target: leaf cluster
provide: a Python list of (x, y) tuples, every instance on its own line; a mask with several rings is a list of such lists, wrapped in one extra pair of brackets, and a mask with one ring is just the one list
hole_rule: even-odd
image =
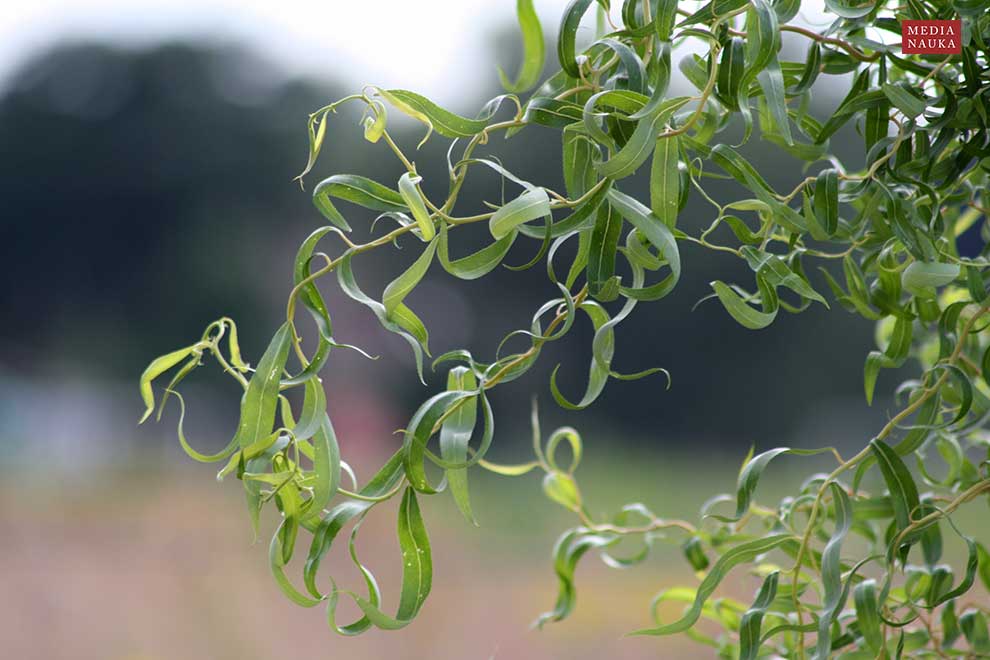
[[(699, 583), (662, 590), (651, 605), (655, 620), (635, 635), (686, 634), (726, 658), (987, 657), (987, 601), (974, 596), (979, 581), (990, 590), (990, 558), (985, 547), (954, 523), (953, 513), (972, 502), (986, 507), (990, 490), (990, 332), (990, 295), (987, 290), (990, 153), (990, 13), (981, 0), (824, 1), (832, 23), (817, 31), (799, 25), (800, 0), (624, 0), (614, 25), (609, 0), (572, 0), (563, 13), (555, 46), (560, 69), (541, 82), (545, 56), (543, 29), (530, 0), (517, 0), (525, 53), (514, 81), (501, 71), (507, 93), (490, 100), (472, 117), (461, 116), (412, 91), (367, 87), (310, 115), (308, 174), (334, 129), (327, 126), (341, 104), (362, 105), (365, 139), (390, 151), (405, 168), (397, 182), (334, 173), (313, 188), (313, 203), (329, 224), (316, 229), (298, 248), (284, 323), (254, 368), (242, 361), (233, 320), (213, 322), (198, 342), (154, 360), (140, 379), (148, 417), (156, 409), (152, 381), (172, 372), (161, 405), (173, 394), (185, 410), (176, 388), (209, 355), (244, 388), (239, 423), (227, 448), (212, 456), (197, 452), (186, 440), (180, 414), (179, 441), (193, 459), (224, 464), (218, 475), (241, 479), (256, 530), (263, 506), (274, 501), (281, 521), (271, 540), (269, 566), (288, 598), (306, 607), (326, 602), (329, 626), (343, 635), (405, 626), (418, 614), (431, 588), (432, 562), (419, 499), (449, 490), (466, 519), (473, 523), (468, 474), (482, 468), (509, 477), (542, 471), (545, 496), (578, 517), (552, 550), (559, 597), (537, 624), (564, 619), (576, 605), (575, 567), (593, 549), (608, 565), (623, 569), (646, 559), (655, 543), (677, 543)], [(553, 371), (549, 385), (554, 400), (567, 410), (591, 406), (611, 379), (640, 379), (666, 370), (654, 366), (628, 375), (612, 369), (619, 325), (640, 305), (667, 297), (682, 276), (680, 246), (687, 242), (734, 256), (752, 272), (743, 282), (712, 281), (710, 294), (741, 327), (756, 331), (814, 304), (838, 306), (877, 324), (878, 347), (864, 358), (864, 392), (871, 402), (882, 370), (917, 364), (916, 376), (895, 390), (903, 408), (850, 458), (836, 451), (778, 447), (746, 457), (734, 492), (706, 501), (697, 524), (661, 517), (640, 503), (625, 506), (607, 521), (592, 518), (575, 476), (583, 446), (577, 431), (561, 428), (543, 441), (534, 409), (533, 458), (515, 466), (487, 461), (495, 431), (488, 391), (526, 375), (548, 343), (563, 340), (576, 323), (589, 323), (594, 331), (584, 392), (564, 394)], [(422, 381), (427, 358), (447, 372), (446, 389), (428, 397), (412, 415), (396, 453), (362, 487), (340, 456), (320, 375), (333, 351), (352, 347), (337, 341), (318, 281), (333, 273), (342, 292), (408, 343)], [(519, 329), (489, 359), (455, 348), (433, 358), (426, 324), (405, 301), (436, 261), (451, 277), (474, 281), (498, 267), (545, 267), (554, 295)], [(404, 570), (395, 614), (386, 613), (378, 583), (356, 554), (354, 540), (364, 516), (391, 498), (400, 498), (397, 529)], [(491, 152), (493, 136), (511, 137), (540, 128), (559, 131), (565, 190), (518, 178)], [(421, 122), (427, 139), (447, 138), (448, 195), (441, 201), (425, 195), (415, 163), (388, 133), (390, 112)], [(836, 466), (772, 505), (756, 502), (757, 483), (775, 458), (821, 453), (834, 455)], [(353, 263), (363, 252), (389, 246), (408, 233), (421, 248), (415, 260), (377, 296), (359, 287)], [(911, 56), (899, 52), (900, 21), (962, 18), (961, 55)], [(775, 190), (739, 148), (756, 134), (801, 163), (792, 189)], [(349, 523), (348, 552), (364, 583), (360, 591), (320, 586), (317, 576), (322, 559)], [(509, 196), (465, 214), (456, 204), (469, 172), (499, 176)], [(847, 90), (831, 116), (816, 119), (811, 109), (817, 80), (847, 75)], [(751, 601), (715, 596), (723, 579), (742, 566), (760, 582)], [(489, 245), (468, 255), (453, 255), (450, 233), (475, 224), (487, 226)], [(690, 194), (712, 205), (712, 221), (697, 235), (677, 225)], [(855, 159), (839, 159), (829, 143), (839, 130), (856, 131), (862, 147)], [(310, 537), (299, 589), (284, 572), (299, 544), (301, 530)], [(356, 207), (378, 214), (364, 243), (351, 239)], [(340, 596), (354, 599), (363, 617), (342, 626), (335, 618)], [(313, 321), (316, 348), (305, 351), (297, 325), (300, 306)], [(739, 196), (720, 204), (708, 191), (712, 180), (735, 182)], [(628, 177), (649, 168), (649, 199), (629, 194)], [(943, 545), (956, 542), (967, 556), (964, 567), (943, 563)], [(960, 254), (959, 236), (977, 231), (984, 247), (978, 254)], [(579, 25), (597, 11), (599, 28), (590, 43), (579, 45)], [(527, 242), (532, 256), (522, 266), (505, 264), (511, 249)], [(674, 64), (693, 89), (677, 97), (671, 84)], [(657, 614), (669, 603), (683, 603), (681, 618), (665, 622)], [(784, 40), (802, 43), (803, 61), (785, 59)], [(319, 249), (331, 236), (343, 245), (333, 257)], [(573, 457), (566, 469), (556, 457), (563, 442)], [(618, 554), (623, 539), (640, 544), (635, 554)], [(295, 387), (304, 391), (299, 409), (285, 395)], [(378, 218), (395, 222), (395, 229), (375, 234)], [(738, 127), (738, 144), (725, 140)]]

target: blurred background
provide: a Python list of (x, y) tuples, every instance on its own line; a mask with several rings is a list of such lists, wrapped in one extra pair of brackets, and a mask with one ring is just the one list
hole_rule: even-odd
[[(631, 572), (616, 572), (589, 558), (579, 570), (579, 606), (570, 620), (537, 633), (527, 626), (557, 595), (549, 551), (556, 536), (575, 521), (540, 495), (539, 479), (472, 476), (479, 530), (465, 524), (445, 495), (424, 501), (437, 565), (434, 592), (417, 622), (402, 632), (341, 639), (325, 629), (322, 607), (305, 611), (284, 600), (267, 572), (265, 543), (253, 544), (238, 485), (214, 481), (214, 467), (195, 464), (177, 448), (174, 407), (160, 425), (135, 426), (142, 409), (136, 380), (151, 358), (195, 341), (209, 322), (226, 314), (237, 321), (246, 358), (255, 363), (284, 314), (295, 249), (323, 220), (292, 178), (305, 164), (307, 113), (366, 84), (410, 88), (461, 114), (472, 115), (499, 90), (496, 63), (514, 72), (520, 51), (512, 1), (304, 2), (42, 0), (0, 5), (0, 200), (6, 273), (0, 292), (0, 649), (10, 658), (268, 658), (287, 653), (308, 657), (503, 658), (695, 657), (699, 648), (681, 639), (620, 639), (646, 621), (648, 600), (657, 590), (692, 578), (675, 547)], [(562, 388), (573, 397), (584, 388), (592, 333), (583, 326), (549, 348), (529, 376), (494, 391), (497, 461), (527, 461), (529, 395), (539, 393), (545, 430), (567, 423), (583, 432), (587, 454), (579, 475), (595, 514), (606, 515), (627, 501), (644, 501), (660, 515), (695, 518), (708, 495), (731, 490), (738, 465), (750, 446), (861, 446), (886, 417), (891, 401), (881, 398), (868, 409), (862, 394), (862, 361), (874, 345), (870, 325), (838, 308), (816, 306), (755, 333), (737, 327), (714, 300), (692, 309), (714, 278), (752, 282), (744, 263), (685, 244), (680, 289), (662, 302), (640, 305), (618, 331), (617, 370), (664, 366), (674, 380), (612, 381), (592, 409), (572, 414), (555, 407), (547, 387), (550, 368), (561, 362)], [(343, 454), (364, 479), (401, 440), (392, 433), (443, 380), (431, 374), (428, 389), (417, 383), (407, 345), (381, 329), (368, 310), (342, 297), (331, 280), (324, 285), (339, 338), (385, 358), (375, 362), (337, 350), (323, 376)], [(455, 281), (436, 266), (409, 300), (431, 330), (434, 355), (464, 345), (486, 360), (504, 333), (528, 325), (532, 312), (555, 292), (540, 266), (523, 273), (501, 270), (477, 282)], [(330, 174), (349, 171), (392, 183), (402, 173), (385, 146), (363, 141), (356, 111), (346, 108), (331, 118), (323, 153), (306, 189)], [(224, 445), (237, 420), (237, 390), (203, 368), (184, 388), (190, 406), (186, 427), (193, 443), (209, 449)], [(562, 190), (558, 133), (537, 127), (488, 147), (519, 175)], [(360, 549), (394, 603), (398, 574), (392, 517), (371, 516)], [(413, 251), (364, 254), (355, 267), (363, 289), (375, 293), (406, 266)], [(800, 175), (789, 157), (757, 138), (747, 150), (771, 184), (789, 190)], [(445, 141), (437, 136), (414, 155), (428, 194), (446, 191)], [(475, 179), (460, 200), (464, 214), (499, 196), (499, 181), (488, 172), (471, 170)], [(816, 469), (813, 458), (771, 469), (766, 498)], [(696, 194), (679, 222), (694, 234), (714, 218)], [(423, 129), (392, 114), (391, 129), (410, 154)], [(537, 0), (536, 6), (551, 40), (564, 0)], [(839, 100), (826, 79), (815, 114), (824, 117)], [(373, 216), (347, 207), (348, 219), (363, 237)], [(358, 579), (338, 555), (327, 562), (343, 582)], [(860, 162), (850, 135), (839, 134), (834, 149)], [(518, 242), (507, 263), (528, 262), (535, 247)], [(485, 243), (482, 230), (457, 243), (459, 253)], [(883, 372), (879, 392), (890, 391), (899, 374)], [(643, 196), (647, 181), (639, 177), (624, 189)], [(800, 20), (821, 25), (822, 14), (809, 10)], [(786, 42), (790, 59), (801, 59), (799, 44)], [(748, 597), (754, 582), (729, 587)], [(715, 196), (740, 193), (728, 183)]]

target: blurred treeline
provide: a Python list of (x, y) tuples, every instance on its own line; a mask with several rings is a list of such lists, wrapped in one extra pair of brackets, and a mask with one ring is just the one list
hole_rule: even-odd
[[(5, 390), (29, 382), (39, 396), (65, 378), (107, 387), (130, 435), (139, 412), (136, 379), (151, 357), (194, 341), (209, 321), (226, 314), (238, 321), (246, 355), (255, 361), (283, 315), (295, 248), (322, 221), (308, 194), (320, 177), (339, 172), (363, 173), (393, 187), (402, 169), (384, 146), (363, 141), (356, 107), (331, 117), (322, 157), (302, 192), (292, 178), (305, 162), (307, 113), (351, 91), (350, 84), (295, 79), (255, 54), (235, 47), (175, 43), (144, 50), (123, 50), (100, 45), (63, 45), (30, 61), (0, 89), (0, 200), (4, 222), (4, 285), (0, 291), (0, 379)], [(611, 429), (607, 442), (645, 442), (661, 449), (720, 445), (740, 455), (749, 444), (861, 444), (873, 421), (883, 416), (883, 400), (868, 411), (861, 395), (862, 360), (872, 347), (872, 327), (836, 306), (830, 311), (816, 305), (801, 315), (783, 315), (767, 331), (751, 332), (736, 326), (715, 300), (693, 307), (717, 277), (752, 287), (752, 274), (730, 257), (682, 244), (683, 276), (677, 292), (661, 302), (640, 305), (618, 329), (616, 368), (623, 372), (661, 365), (671, 371), (674, 385), (666, 392), (664, 378), (610, 383), (603, 397), (588, 411), (569, 414), (554, 407), (547, 385), (550, 368), (562, 361), (563, 390), (574, 398), (583, 389), (590, 357), (590, 331), (582, 326), (548, 349), (531, 375), (494, 393), (501, 432), (525, 429), (531, 391), (539, 392), (548, 425), (565, 421), (582, 429)], [(358, 344), (384, 358), (375, 363), (341, 350), (328, 364), (326, 380), (332, 411), (336, 399), (362, 431), (396, 429), (430, 392), (417, 383), (405, 344), (380, 329), (368, 310), (342, 297), (332, 277), (324, 284), (339, 340)], [(523, 273), (503, 270), (476, 282), (457, 282), (436, 265), (409, 302), (430, 326), (434, 355), (464, 344), (481, 359), (490, 359), (501, 336), (527, 326), (534, 310), (555, 292), (541, 265)], [(521, 177), (562, 189), (558, 133), (535, 126), (509, 141), (494, 140), (488, 149)], [(436, 136), (415, 152), (423, 127), (395, 119), (392, 127), (424, 176), (426, 193), (440, 197), (446, 190), (445, 140)], [(414, 248), (403, 251), (381, 250), (355, 260), (359, 282), (373, 295), (411, 259)], [(794, 161), (765, 141), (748, 152), (773, 186), (789, 190), (801, 175)], [(501, 184), (491, 171), (476, 168), (457, 208), (466, 215), (500, 196)], [(713, 220), (712, 208), (694, 194), (680, 223), (694, 234)], [(456, 238), (457, 254), (489, 241), (482, 225)], [(359, 238), (366, 236), (373, 215), (350, 206), (344, 209)], [(519, 241), (506, 262), (522, 264), (535, 255), (536, 243)], [(473, 115), (487, 98), (463, 99), (450, 109)], [(646, 179), (638, 178), (623, 187), (645, 199)], [(232, 427), (237, 400), (218, 409)], [(724, 196), (742, 191), (727, 182)]]

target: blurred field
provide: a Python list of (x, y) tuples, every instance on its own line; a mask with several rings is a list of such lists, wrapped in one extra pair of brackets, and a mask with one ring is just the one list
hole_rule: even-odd
[[(284, 598), (267, 571), (267, 537), (253, 545), (238, 482), (216, 483), (211, 468), (155, 455), (112, 471), (65, 474), (53, 478), (30, 472), (7, 472), (0, 488), (0, 588), (0, 632), (5, 658), (196, 659), (304, 657), (480, 659), (705, 658), (715, 653), (684, 638), (623, 638), (624, 633), (648, 623), (648, 602), (663, 587), (696, 584), (675, 543), (660, 546), (648, 562), (624, 572), (608, 568), (590, 553), (578, 569), (578, 608), (568, 620), (535, 632), (529, 624), (555, 601), (556, 585), (549, 555), (554, 539), (575, 520), (541, 496), (538, 477), (505, 478), (479, 473), (472, 488), (480, 529), (465, 524), (447, 494), (421, 499), (434, 553), (434, 589), (420, 616), (405, 630), (388, 633), (373, 631), (357, 638), (340, 638), (326, 629), (324, 608), (301, 609)], [(607, 453), (607, 445), (585, 438), (589, 449), (578, 476), (595, 515), (603, 516), (625, 502), (640, 499), (660, 515), (697, 521), (697, 508), (711, 494), (732, 489), (738, 457), (709, 453), (704, 461), (650, 454)], [(365, 522), (357, 546), (363, 561), (377, 574), (389, 611), (395, 607), (400, 577), (394, 527), (395, 505), (381, 505)], [(816, 468), (815, 459), (786, 459), (770, 470), (758, 493), (768, 503)], [(345, 586), (356, 587), (359, 581), (341, 543), (331, 550), (320, 575), (332, 574)], [(737, 570), (718, 593), (748, 600), (758, 585), (757, 579)], [(984, 540), (989, 530), (972, 507), (957, 518), (963, 528)], [(958, 563), (958, 540), (946, 537), (947, 554)], [(343, 622), (353, 618), (357, 608), (345, 603), (340, 611)], [(358, 473), (368, 475), (375, 457), (363, 457)], [(274, 520), (270, 512), (264, 528), (270, 533)]]
[[(571, 619), (537, 632), (528, 627), (536, 615), (552, 605), (557, 589), (548, 554), (557, 535), (573, 523), (570, 516), (541, 497), (538, 478), (483, 478), (474, 490), (476, 511), (483, 526), (474, 530), (462, 521), (446, 494), (422, 501), (434, 551), (434, 588), (422, 614), (409, 628), (397, 633), (372, 632), (356, 639), (339, 638), (325, 627), (323, 607), (303, 610), (282, 597), (267, 570), (265, 541), (252, 545), (238, 482), (215, 483), (211, 469), (188, 463), (163, 469), (131, 467), (114, 472), (73, 475), (50, 481), (8, 474), (0, 491), (0, 555), (0, 582), (5, 596), (0, 603), (0, 633), (6, 658), (271, 658), (276, 656), (374, 658), (621, 658), (694, 657), (699, 648), (684, 639), (622, 639), (622, 634), (647, 622), (647, 602), (660, 587), (691, 579), (675, 547), (664, 550), (644, 566), (624, 572), (607, 569), (596, 557), (588, 556), (579, 570), (579, 605)], [(697, 500), (697, 472), (679, 464), (641, 464), (619, 460), (584, 469), (589, 498), (611, 507), (639, 491), (657, 510), (686, 515)], [(364, 525), (358, 551), (378, 576), (389, 608), (394, 608), (399, 579), (394, 532), (394, 507), (382, 507)], [(337, 546), (324, 567), (349, 586), (357, 586), (357, 577)], [(351, 619), (355, 607), (343, 605), (343, 620)]]

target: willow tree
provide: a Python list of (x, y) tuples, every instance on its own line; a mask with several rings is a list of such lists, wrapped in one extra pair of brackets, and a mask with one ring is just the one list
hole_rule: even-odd
[[(699, 583), (661, 592), (652, 605), (655, 622), (633, 634), (661, 636), (684, 632), (724, 657), (981, 656), (990, 654), (986, 598), (966, 597), (990, 581), (988, 552), (952, 519), (961, 506), (986, 507), (990, 483), (986, 423), (990, 409), (990, 305), (987, 249), (963, 257), (956, 240), (971, 227), (987, 240), (990, 86), (990, 17), (982, 0), (825, 0), (831, 22), (821, 32), (796, 24), (800, 0), (714, 0), (705, 5), (671, 0), (626, 0), (612, 17), (608, 0), (597, 1), (598, 27), (592, 43), (577, 47), (578, 24), (594, 11), (592, 0), (572, 0), (563, 14), (555, 45), (560, 69), (544, 80), (544, 34), (530, 0), (517, 1), (524, 53), (518, 74), (500, 73), (507, 93), (491, 100), (473, 117), (458, 116), (413, 91), (372, 87), (324, 106), (310, 116), (308, 174), (317, 164), (334, 112), (345, 103), (362, 106), (364, 137), (403, 164), (398, 182), (334, 173), (313, 188), (313, 204), (328, 222), (303, 240), (294, 263), (285, 319), (253, 369), (240, 355), (236, 324), (226, 317), (210, 324), (198, 342), (153, 360), (140, 381), (149, 417), (156, 407), (152, 381), (172, 371), (159, 406), (173, 396), (185, 412), (177, 386), (208, 357), (244, 388), (239, 421), (230, 443), (217, 454), (202, 454), (187, 443), (179, 416), (178, 439), (193, 460), (225, 464), (219, 474), (241, 480), (255, 529), (263, 506), (274, 502), (281, 520), (270, 541), (269, 566), (284, 594), (304, 608), (325, 603), (331, 629), (346, 635), (407, 626), (429, 595), (434, 570), (420, 503), (445, 489), (472, 522), (468, 480), (473, 469), (511, 477), (542, 472), (544, 493), (576, 516), (552, 550), (560, 595), (538, 624), (565, 619), (575, 606), (574, 567), (590, 549), (618, 568), (641, 561), (656, 542), (677, 542)], [(606, 521), (590, 515), (575, 474), (583, 446), (576, 431), (563, 427), (543, 439), (534, 415), (533, 457), (517, 465), (494, 464), (485, 458), (495, 436), (489, 390), (524, 376), (549, 342), (563, 341), (576, 322), (593, 326), (586, 390), (578, 396), (562, 393), (554, 370), (548, 385), (554, 401), (569, 411), (590, 406), (611, 379), (637, 379), (663, 370), (617, 373), (612, 366), (620, 324), (641, 304), (655, 304), (677, 287), (684, 241), (735, 256), (753, 272), (741, 282), (711, 282), (712, 295), (744, 330), (759, 331), (779, 315), (831, 303), (878, 325), (879, 348), (865, 355), (864, 396), (871, 401), (880, 370), (910, 364), (915, 374), (895, 390), (901, 409), (854, 453), (779, 447), (746, 457), (734, 494), (712, 497), (694, 522), (671, 519), (638, 503), (626, 505)], [(446, 388), (429, 396), (409, 418), (400, 448), (362, 486), (341, 458), (320, 376), (339, 344), (319, 284), (334, 275), (341, 290), (409, 344), (421, 381), (428, 349), (427, 327), (405, 301), (435, 261), (453, 278), (475, 281), (499, 266), (516, 243), (531, 243), (555, 293), (514, 336), (526, 349), (510, 353), (504, 343), (484, 357), (456, 348), (433, 358), (432, 368), (446, 372)], [(353, 542), (362, 520), (396, 497), (403, 570), (397, 608), (388, 606), (373, 576), (361, 563)], [(522, 134), (535, 124), (560, 131), (565, 190), (521, 179), (500, 164), (492, 137)], [(415, 163), (388, 131), (389, 113), (408, 115), (426, 126), (422, 141), (448, 139), (446, 199), (427, 198)], [(837, 462), (830, 473), (815, 473), (779, 503), (754, 502), (762, 471), (779, 455), (829, 453)], [(900, 49), (901, 20), (962, 20), (958, 55), (906, 55)], [(360, 288), (353, 268), (365, 251), (390, 248), (403, 237), (419, 257), (377, 296)], [(775, 190), (737, 148), (756, 135), (794, 159), (793, 188)], [(494, 172), (513, 193), (487, 208), (461, 209), (456, 202), (465, 180), (478, 170)], [(351, 523), (349, 552), (365, 583), (348, 587), (318, 576), (323, 556), (347, 542), (340, 534)], [(751, 602), (712, 597), (729, 572), (743, 565), (762, 582)], [(830, 117), (817, 118), (809, 111), (816, 82), (829, 77), (847, 90)], [(689, 194), (710, 204), (710, 225), (695, 235), (677, 226)], [(490, 245), (465, 256), (452, 255), (448, 237), (454, 231), (490, 233)], [(352, 207), (366, 208), (395, 224), (362, 226), (364, 242), (351, 238)], [(849, 159), (835, 156), (829, 140), (843, 129), (862, 145)], [(649, 197), (640, 200), (625, 191), (630, 175), (649, 167)], [(734, 181), (736, 198), (720, 204), (706, 191), (714, 178)], [(944, 537), (966, 549), (964, 566), (941, 563)], [(335, 615), (340, 598), (353, 599), (363, 616), (342, 625)], [(680, 619), (662, 622), (655, 614), (665, 600), (686, 603)], [(299, 548), (305, 554), (300, 587), (284, 570)], [(805, 53), (802, 61), (781, 60), (783, 36)], [(309, 352), (301, 341), (299, 311), (311, 318)], [(615, 556), (621, 540), (641, 543), (634, 556)], [(674, 62), (692, 90), (670, 85)], [(695, 625), (706, 618), (724, 630), (714, 637)], [(301, 407), (294, 407), (284, 393), (301, 388)], [(570, 461), (557, 459), (559, 445), (569, 446)]]

